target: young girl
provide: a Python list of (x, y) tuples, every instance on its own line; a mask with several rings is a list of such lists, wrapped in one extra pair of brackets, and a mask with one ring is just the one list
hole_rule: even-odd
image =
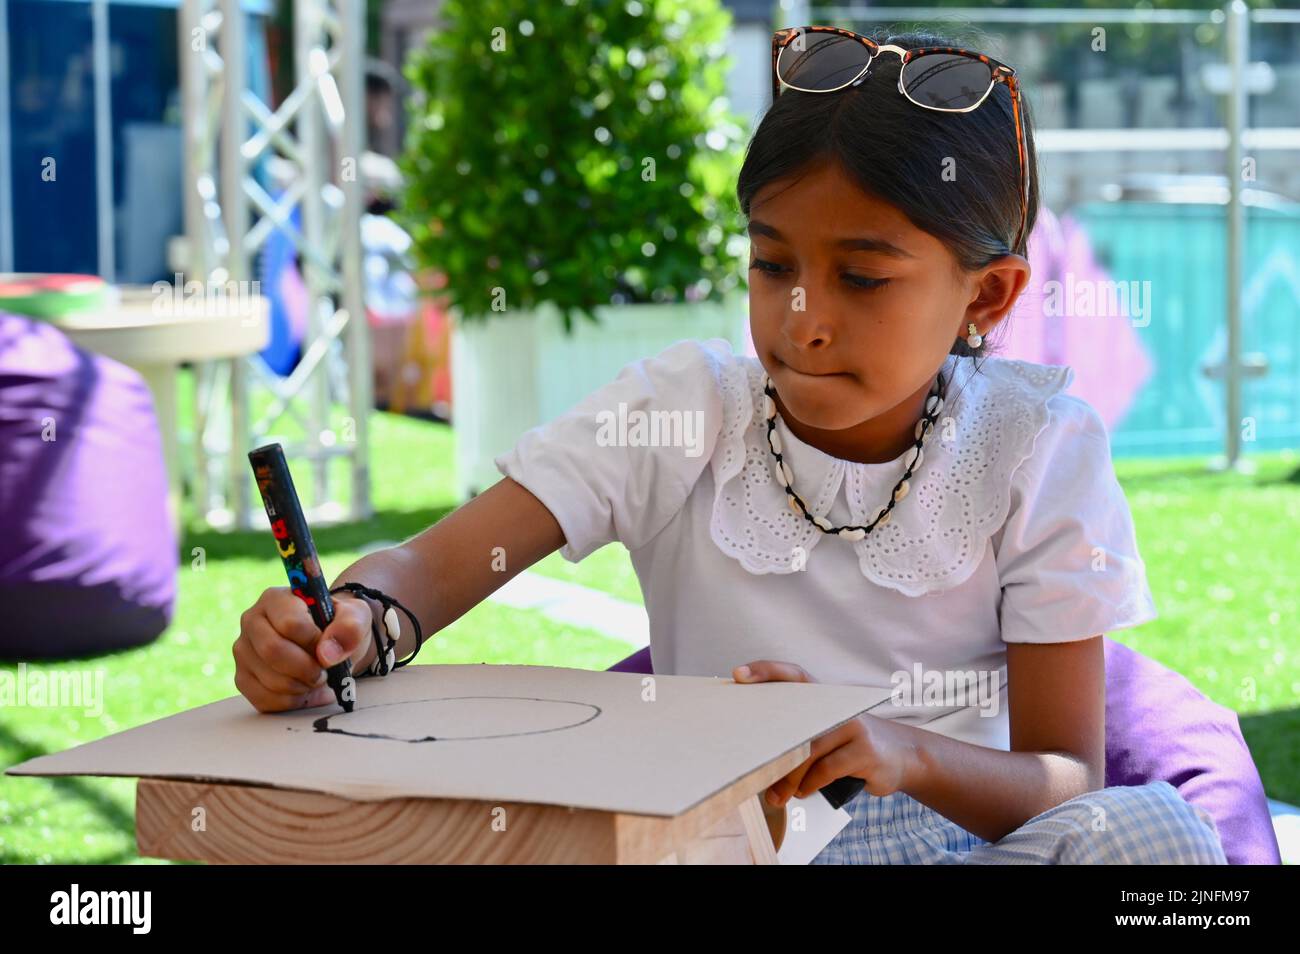
[[(1104, 788), (1104, 634), (1157, 616), (1103, 424), (1090, 404), (1067, 394), (1071, 369), (987, 356), (990, 335), (1010, 311), (1030, 278), (1025, 243), (1038, 206), (1032, 135), (1025, 135), (1026, 202), (1009, 89), (999, 82), (977, 108), (958, 113), (924, 109), (899, 91), (900, 56), (883, 49), (860, 82), (828, 93), (796, 81), (775, 100), (751, 141), (736, 190), (751, 239), (750, 317), (757, 359), (735, 354), (725, 340), (683, 341), (636, 363), (559, 418), (530, 431), (495, 462), (506, 478), (403, 545), (368, 555), (341, 574), (400, 600), (431, 633), (451, 623), (518, 572), (556, 549), (574, 563), (616, 539), (629, 549), (648, 609), (655, 672), (890, 687), (891, 699), (814, 741), (809, 759), (766, 793), (774, 806), (850, 775), (865, 780), (866, 790), (846, 805), (853, 819), (814, 863), (1226, 863), (1212, 819), (1166, 783)], [(245, 613), (235, 649), (237, 687), (262, 712), (332, 702), (322, 668), (349, 656), (359, 672), (376, 658), (370, 632), (383, 607), (367, 599), (339, 596), (337, 618), (321, 637), (301, 602), (276, 587)], [(909, 33), (889, 40), (898, 50), (954, 46), (944, 38)], [(412, 633), (402, 633), (399, 656), (414, 650)]]

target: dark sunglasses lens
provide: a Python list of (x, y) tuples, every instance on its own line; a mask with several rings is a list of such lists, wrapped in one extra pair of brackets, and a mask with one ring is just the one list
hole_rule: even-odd
[(991, 65), (972, 57), (940, 53), (929, 53), (909, 61), (903, 69), (902, 83), (908, 97), (920, 105), (942, 110), (957, 110), (966, 109), (978, 103), (991, 88), (993, 77)]
[(803, 90), (816, 91), (835, 90), (850, 82), (859, 74), (870, 59), (870, 52), (864, 43), (836, 34), (810, 32), (794, 37), (780, 52), (777, 65), (778, 78), (786, 84)]

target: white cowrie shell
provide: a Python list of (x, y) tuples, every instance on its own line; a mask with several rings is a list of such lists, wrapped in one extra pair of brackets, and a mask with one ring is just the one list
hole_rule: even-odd
[(778, 463), (784, 476), (786, 486), (792, 486), (794, 482), (794, 477), (791, 469), (787, 463), (783, 460)]
[(383, 617), (383, 623), (389, 637), (395, 640), (400, 637), (400, 622), (395, 608), (390, 606), (385, 611)]
[(889, 523), (893, 512), (886, 507), (882, 507), (877, 512), (872, 522), (879, 526), (883, 526)]
[(851, 541), (858, 541), (863, 539), (866, 535), (866, 531), (860, 527), (841, 531), (839, 535), (844, 538)]
[(925, 411), (927, 415), (933, 415), (938, 413), (944, 408), (944, 402), (942, 398), (936, 395), (932, 395), (927, 401)]
[(918, 470), (924, 458), (924, 453), (921, 447), (916, 448), (914, 456), (908, 467), (914, 473)]
[(895, 491), (894, 496), (894, 501), (900, 501), (908, 494), (910, 487), (908, 481), (903, 480)]
[(814, 515), (813, 522), (824, 531), (830, 531), (832, 528), (832, 524), (825, 517)]
[(764, 417), (770, 419), (775, 415), (775, 405), (770, 395), (765, 394), (764, 397), (763, 409)]
[(770, 446), (775, 453), (782, 453), (781, 439), (777, 430), (774, 428), (769, 431), (768, 436)]

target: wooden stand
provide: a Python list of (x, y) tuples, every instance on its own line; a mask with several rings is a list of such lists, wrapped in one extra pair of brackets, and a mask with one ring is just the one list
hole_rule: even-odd
[(630, 814), (538, 804), (419, 798), (357, 801), (323, 793), (238, 784), (143, 778), (138, 781), (136, 820), (138, 850), (141, 856), (240, 864), (775, 864), (774, 832), (784, 831), (784, 809), (767, 809), (762, 791), (810, 757), (810, 743), (802, 744), (675, 817)]

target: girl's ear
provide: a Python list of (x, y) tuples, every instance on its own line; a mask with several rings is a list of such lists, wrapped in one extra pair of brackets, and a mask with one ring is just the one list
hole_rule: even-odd
[(967, 334), (967, 324), (973, 322), (981, 335), (987, 336), (992, 329), (1005, 318), (1027, 286), (1031, 275), (1031, 268), (1027, 259), (1017, 254), (1008, 254), (979, 270), (974, 282), (973, 296), (964, 313), (957, 335), (964, 338)]

